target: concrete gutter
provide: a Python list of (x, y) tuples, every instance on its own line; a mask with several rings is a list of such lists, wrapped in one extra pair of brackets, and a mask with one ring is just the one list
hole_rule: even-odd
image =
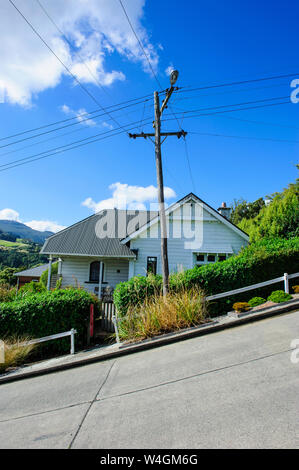
[(126, 344), (116, 344), (80, 352), (74, 355), (65, 356), (44, 361), (27, 366), (22, 367), (14, 371), (0, 375), (0, 384), (3, 384), (69, 369), (116, 358), (127, 355), (181, 341), (209, 334), (263, 319), (270, 317), (287, 313), (295, 310), (299, 310), (299, 299), (295, 299), (290, 301), (257, 311), (251, 311), (237, 318), (225, 315), (215, 318), (210, 322), (206, 324), (172, 333), (166, 334), (136, 343)]

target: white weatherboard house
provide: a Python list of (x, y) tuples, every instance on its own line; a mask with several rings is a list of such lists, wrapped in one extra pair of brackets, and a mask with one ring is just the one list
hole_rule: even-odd
[[(61, 231), (47, 239), (41, 251), (42, 254), (50, 255), (50, 259), (59, 258), (58, 274), (62, 279), (62, 286), (79, 285), (101, 297), (104, 288), (109, 286), (113, 288), (119, 283), (138, 275), (145, 275), (149, 272), (161, 273), (161, 246), (159, 213), (155, 211), (138, 211), (113, 209), (102, 211)], [(197, 265), (208, 264), (223, 260), (239, 252), (242, 247), (248, 244), (249, 236), (229, 221), (230, 210), (224, 205), (217, 211), (191, 193), (166, 209), (168, 232), (168, 255), (170, 272), (191, 268)]]

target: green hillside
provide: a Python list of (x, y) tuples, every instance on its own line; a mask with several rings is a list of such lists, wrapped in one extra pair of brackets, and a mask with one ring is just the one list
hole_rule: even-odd
[(10, 220), (0, 220), (0, 239), (1, 237), (1, 232), (13, 235), (17, 237), (29, 240), (33, 242), (43, 244), (46, 238), (50, 237), (54, 233), (49, 231), (42, 232), (37, 230), (34, 230), (28, 226), (19, 222)]
[(42, 245), (41, 244), (22, 239), (18, 239), (14, 242), (1, 239), (1, 234), (0, 237), (0, 271), (6, 267), (26, 269), (35, 265), (41, 263), (47, 262), (47, 257), (39, 255), (39, 253)]

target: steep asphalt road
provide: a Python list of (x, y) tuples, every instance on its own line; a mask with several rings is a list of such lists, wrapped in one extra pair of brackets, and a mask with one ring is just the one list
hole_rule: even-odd
[(291, 362), (291, 341), (299, 337), (299, 311), (204, 336), (108, 361), (12, 383), (0, 385), (0, 448), (182, 448), (299, 448), (299, 365)]

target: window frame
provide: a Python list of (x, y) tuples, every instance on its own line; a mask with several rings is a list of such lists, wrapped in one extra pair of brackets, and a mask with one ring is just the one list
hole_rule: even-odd
[[(157, 274), (157, 270), (158, 258), (157, 256), (147, 256), (147, 266), (146, 270), (147, 276), (151, 273), (151, 274), (155, 275)], [(155, 270), (151, 272), (149, 272), (149, 260), (154, 260), (155, 266)]]
[[(100, 274), (100, 265), (101, 261), (100, 261), (94, 260), (96, 261), (92, 261), (89, 266), (89, 279), (88, 283), (93, 284), (99, 284), (100, 282), (100, 278), (99, 280)], [(97, 264), (99, 265), (98, 270), (98, 274), (96, 279), (92, 278), (92, 266), (94, 265)], [(103, 284), (105, 283), (104, 279), (105, 273), (105, 264), (103, 263), (102, 275), (102, 279), (101, 283)]]
[[(208, 265), (217, 262), (222, 262), (228, 259), (231, 255), (227, 253), (207, 253), (199, 252), (195, 252), (193, 253), (194, 257), (194, 266), (199, 266)], [(199, 261), (198, 258), (199, 256), (203, 256), (204, 258), (204, 260), (203, 261)], [(215, 259), (210, 261), (208, 259), (209, 256), (214, 256)], [(225, 259), (220, 260), (219, 257), (225, 257)]]

